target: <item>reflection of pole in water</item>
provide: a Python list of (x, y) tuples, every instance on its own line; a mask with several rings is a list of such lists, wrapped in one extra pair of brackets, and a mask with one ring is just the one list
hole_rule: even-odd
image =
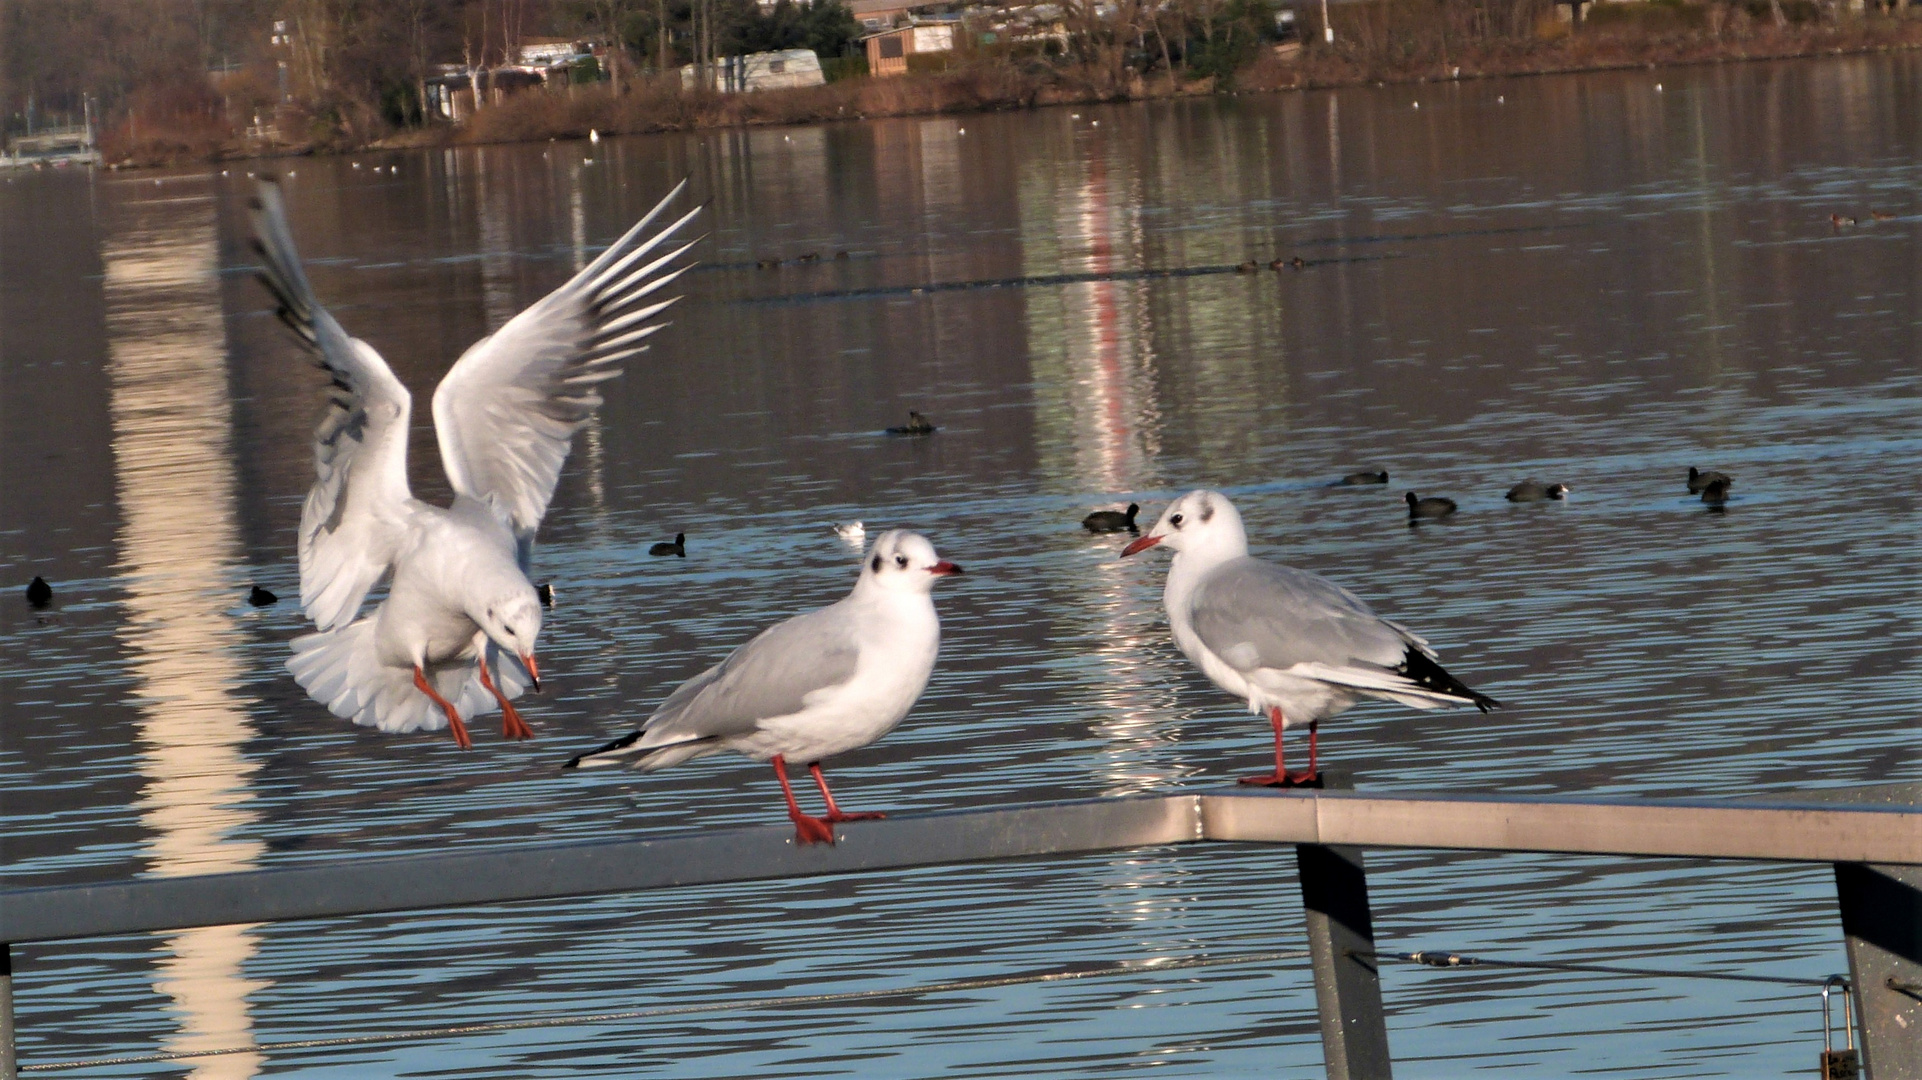
[(1331, 194), (1338, 203), (1342, 195), (1341, 150), (1338, 101), (1338, 94), (1329, 91), (1328, 98), (1328, 117), (1327, 122), (1329, 153)]
[(586, 267), (586, 227), (584, 201), (579, 170), (572, 170), (569, 174), (569, 212), (572, 270), (577, 273)]
[[(211, 198), (125, 207), (124, 225), (103, 242), (113, 448), (120, 515), (119, 570), (126, 587), (123, 638), (141, 717), (138, 770), (146, 781), (136, 802), (149, 837), (150, 873), (161, 876), (243, 870), (254, 867), (263, 847), (232, 835), (257, 819), (248, 782), (256, 767), (240, 750), (254, 735), (240, 684), (244, 636), (228, 611), (239, 600), (228, 586), (240, 557), (224, 327), (219, 295), (215, 209)], [(175, 1052), (254, 1044), (246, 996), (270, 984), (245, 978), (243, 968), (258, 946), (249, 926), (222, 926), (183, 931), (165, 937), (155, 988), (172, 999), (181, 1027), (165, 1046)], [(263, 1062), (257, 1053), (208, 1058), (192, 1075), (210, 1079), (252, 1077)]]
[[(1072, 491), (1124, 497), (1149, 478), (1159, 447), (1160, 414), (1154, 397), (1155, 366), (1145, 285), (1102, 280), (1023, 293), (1036, 389), (1037, 448), (1046, 480)], [(1097, 729), (1106, 744), (1093, 766), (1108, 795), (1160, 790), (1171, 776), (1154, 767), (1152, 749), (1174, 734), (1160, 719), (1168, 692), (1157, 667), (1143, 662), (1152, 640), (1145, 632), (1157, 622), (1130, 590), (1134, 578), (1118, 560), (1107, 557), (1092, 567), (1093, 579), (1081, 581), (1065, 634), (1084, 640)], [(1137, 268), (1144, 261), (1138, 185), (1130, 179), (1114, 182), (1098, 149), (1092, 156), (1025, 178), (1021, 189), (1025, 273), (1110, 273)]]
[[(1025, 296), (1035, 368), (1040, 451), (1044, 474), (1073, 491), (1120, 495), (1141, 484), (1158, 449), (1159, 414), (1153, 394), (1155, 371), (1146, 288), (1141, 284), (1098, 280)], [(1117, 198), (1103, 158), (1097, 153), (1076, 170), (1067, 191), (1037, 190), (1024, 200), (1024, 243), (1046, 260), (1028, 259), (1027, 273), (1075, 272), (1104, 274), (1136, 268), (1142, 260), (1138, 193), (1125, 181)]]
[(475, 206), (480, 236), (484, 312), (489, 333), (496, 330), (516, 313), (511, 226), (510, 182), (497, 182), (490, 169), (490, 154), (483, 148), (474, 152), (476, 193)]

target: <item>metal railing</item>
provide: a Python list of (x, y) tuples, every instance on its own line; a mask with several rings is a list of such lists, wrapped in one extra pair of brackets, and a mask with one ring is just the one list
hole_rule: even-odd
[[(1361, 847), (1740, 859), (1832, 863), (1864, 1035), (1864, 1060), (1877, 1080), (1922, 1080), (1922, 1001), (1905, 989), (1922, 983), (1922, 812), (1914, 805), (1921, 784), (1807, 796), (1793, 801), (1384, 795), (1338, 790), (1224, 792), (1039, 804), (999, 809), (903, 816), (840, 826), (836, 846), (797, 846), (787, 826), (720, 830), (657, 838), (503, 847), (461, 852), (332, 860), (282, 869), (0, 891), (0, 942), (13, 944), (228, 924), (323, 918), (757, 880), (881, 872), (910, 867), (1212, 842), (1295, 844), (1329, 1076), (1387, 1077), (1390, 1068)], [(0, 1079), (16, 1077), (11, 976), (4, 945), (0, 947)]]

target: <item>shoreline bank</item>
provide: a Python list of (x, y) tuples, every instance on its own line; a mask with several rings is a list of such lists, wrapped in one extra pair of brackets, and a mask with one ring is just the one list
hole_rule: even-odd
[(108, 148), (109, 169), (168, 167), (200, 162), (581, 139), (596, 131), (603, 135), (650, 134), (1001, 111), (1058, 105), (1084, 105), (1243, 93), (1274, 93), (1373, 85), (1414, 85), (1545, 75), (1835, 57), (1922, 49), (1922, 19), (1895, 17), (1763, 29), (1725, 35), (1614, 33), (1589, 29), (1551, 39), (1501, 40), (1434, 56), (1383, 59), (1355, 49), (1315, 47), (1285, 59), (1266, 47), (1228, 82), (1213, 77), (1184, 81), (1167, 75), (1112, 77), (1091, 65), (999, 60), (958, 65), (948, 71), (840, 81), (818, 87), (739, 94), (681, 91), (677, 80), (634, 81), (620, 95), (599, 86), (571, 94), (527, 93), (482, 111), (460, 125), (401, 130), (377, 138), (262, 147), (234, 144), (192, 147), (168, 140)]

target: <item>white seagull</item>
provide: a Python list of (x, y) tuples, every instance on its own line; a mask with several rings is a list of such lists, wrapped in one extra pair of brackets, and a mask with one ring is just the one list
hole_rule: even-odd
[[(1316, 739), (1319, 721), (1345, 710), (1363, 697), (1383, 698), (1422, 709), (1473, 705), (1485, 713), (1501, 703), (1464, 685), (1442, 668), (1425, 640), (1397, 623), (1381, 618), (1348, 590), (1308, 571), (1266, 563), (1249, 556), (1242, 518), (1229, 500), (1216, 491), (1196, 490), (1172, 502), (1151, 531), (1122, 550), (1123, 557), (1160, 545), (1174, 550), (1163, 598), (1177, 647), (1223, 690), (1247, 701), (1251, 712), (1268, 714), (1274, 733), (1275, 772), (1242, 779), (1243, 783), (1285, 787), (1319, 780)], [(1305, 722), (1310, 730), (1309, 769), (1291, 776), (1284, 767), (1282, 730)]]
[[(456, 497), (446, 510), (412, 498), (405, 469), (411, 396), (373, 347), (348, 335), (318, 301), (300, 265), (277, 182), (263, 176), (251, 206), (261, 280), (280, 303), (278, 313), (332, 378), (331, 404), (313, 440), (318, 477), (305, 502), (298, 539), (302, 607), (320, 631), (295, 639), (287, 666), (304, 689), (336, 715), (389, 733), (450, 728), (462, 749), (472, 745), (462, 719), (502, 708), (504, 738), (533, 736), (509, 700), (539, 683), (534, 651), (542, 620), (540, 602), (527, 573), (533, 538), (551, 498), (573, 435), (603, 403), (599, 390), (663, 323), (650, 321), (675, 300), (644, 302), (687, 268), (669, 268), (693, 243), (657, 254), (700, 208), (644, 237), (686, 182), (580, 273), (465, 351), (433, 394), (433, 413), (442, 463)], [(369, 589), (391, 573), (388, 595), (371, 616), (356, 619)]]
[[(639, 730), (566, 762), (565, 768), (627, 763), (651, 771), (727, 749), (773, 765), (800, 843), (833, 842), (832, 823), (885, 816), (878, 813), (843, 813), (836, 805), (820, 767), (822, 759), (871, 744), (896, 727), (925, 689), (938, 651), (940, 627), (930, 592), (939, 578), (963, 572), (959, 566), (941, 559), (925, 536), (892, 529), (878, 537), (850, 594), (835, 604), (776, 624), (671, 693)], [(806, 764), (825, 801), (826, 817), (805, 815), (795, 800), (785, 767), (788, 758)]]

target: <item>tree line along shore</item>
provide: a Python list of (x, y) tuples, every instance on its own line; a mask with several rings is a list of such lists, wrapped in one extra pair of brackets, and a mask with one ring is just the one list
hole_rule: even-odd
[[(1857, 53), (1922, 47), (1922, 12), (1899, 0), (1850, 7), (1851, 0), (1628, 0), (1572, 6), (1565, 0), (1362, 0), (1323, 7), (1310, 0), (1069, 0), (1022, 8), (961, 7), (935, 16), (951, 29), (951, 49), (914, 56), (903, 74), (869, 75), (862, 39), (887, 25), (860, 24), (839, 0), (464, 0), (155, 0), (156, 10), (178, 2), (212, 14), (190, 35), (171, 24), (146, 26), (155, 49), (147, 61), (100, 70), (19, 63), (23, 49), (58, 46), (51, 6), (68, 0), (15, 0), (6, 59), (15, 73), (1, 86), (9, 135), (81, 113), (98, 126), (101, 158), (115, 168), (372, 149), (491, 143), (1010, 109), (1234, 92), (1257, 92)], [(565, 83), (485, 98), (470, 94), (464, 112), (435, 107), (429, 72), (480, 71), (528, 52), (527, 41), (592, 41), (593, 54), (574, 58)], [(682, 71), (710, 71), (727, 56), (770, 49), (810, 49), (822, 57), (826, 84), (728, 94)], [(112, 38), (143, 29), (120, 25), (94, 28)], [(273, 18), (291, 8), (307, 19)]]

